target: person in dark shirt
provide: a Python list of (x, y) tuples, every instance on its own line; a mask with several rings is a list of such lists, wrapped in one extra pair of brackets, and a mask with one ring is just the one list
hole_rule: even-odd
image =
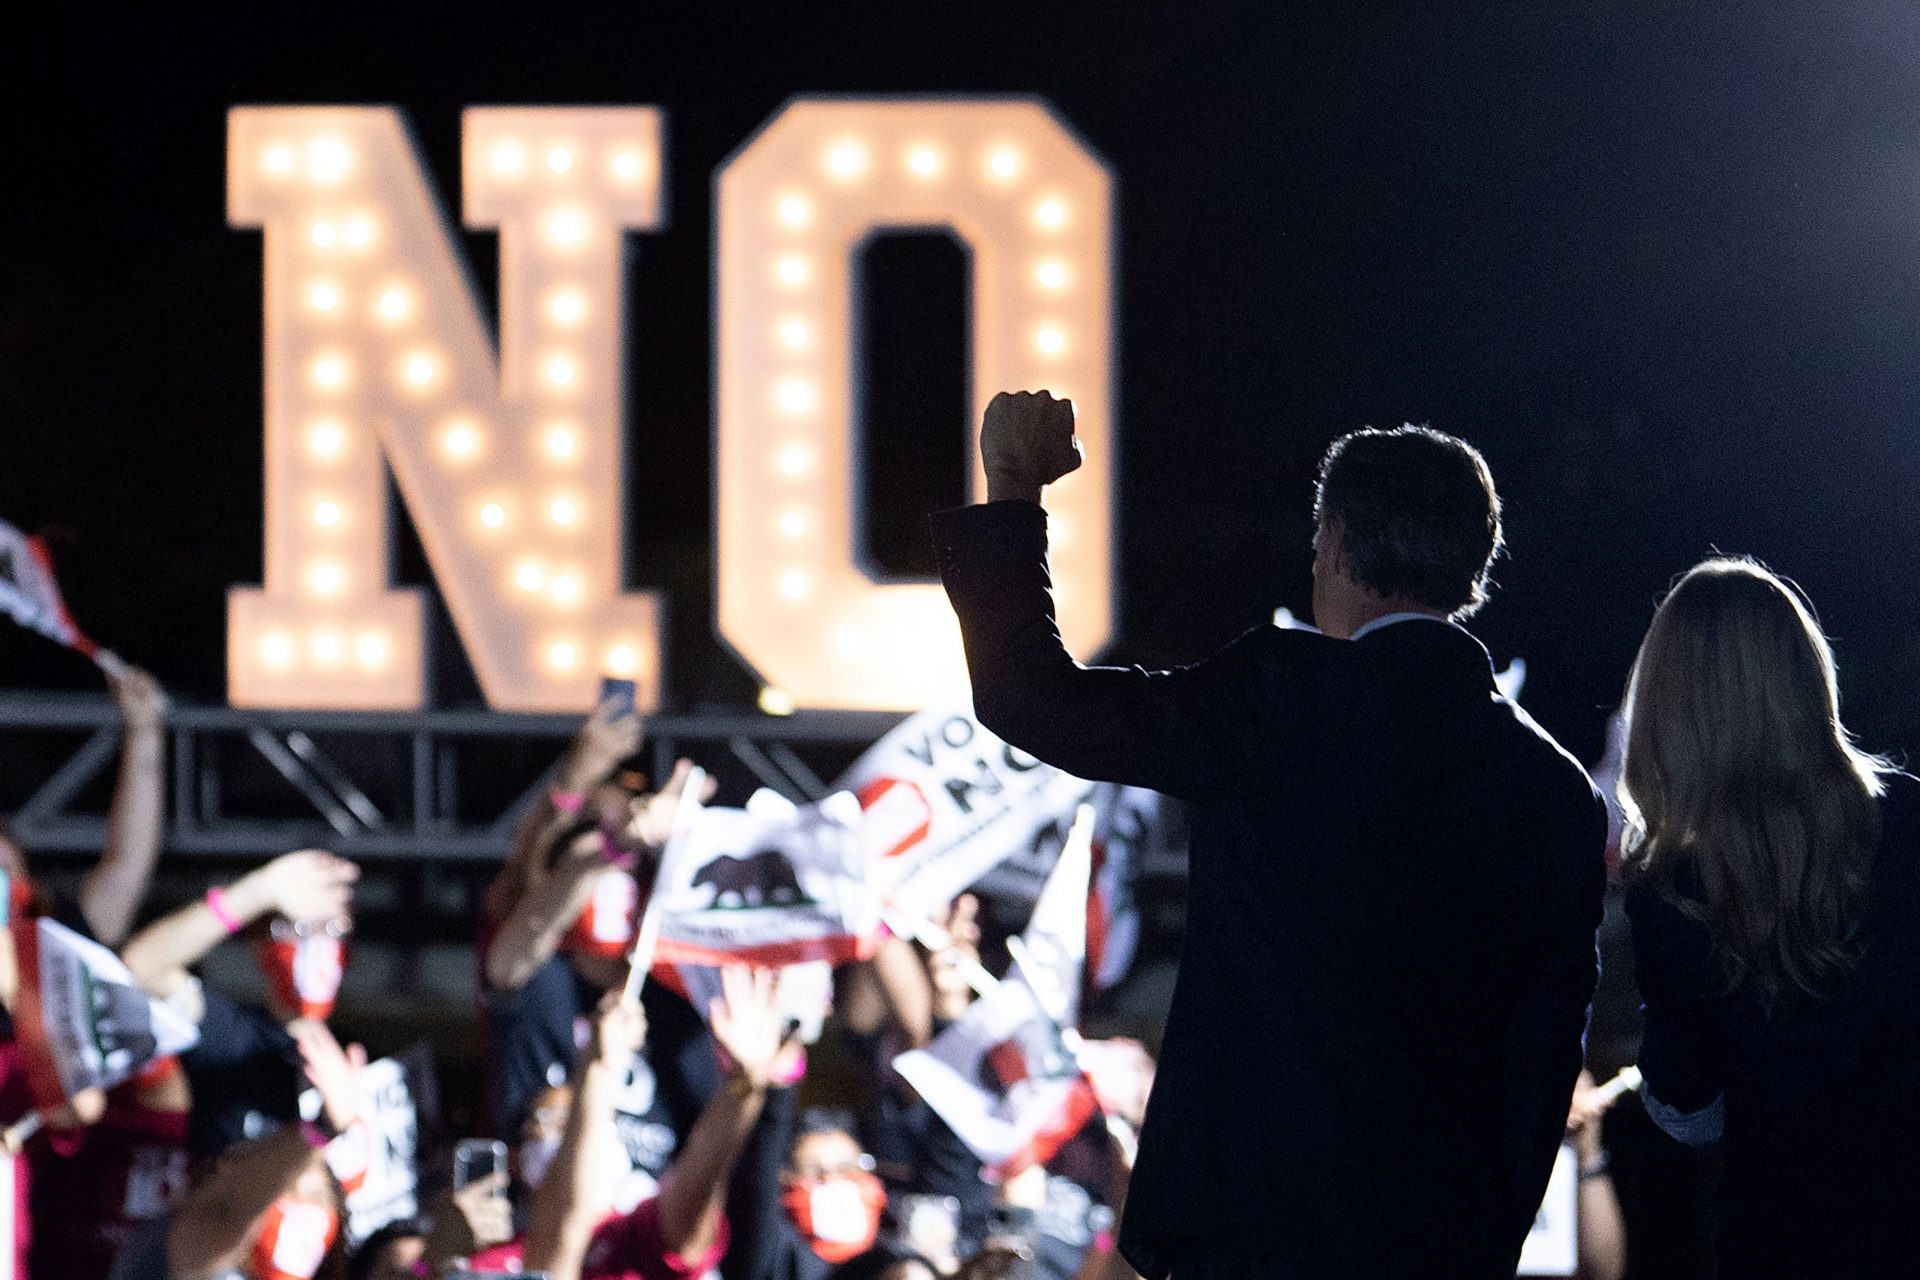
[(1690, 570), (1660, 606), (1637, 658), (1628, 690), (1628, 735), (1623, 777), (1629, 914), (1646, 1021), (1639, 1060), (1648, 1115), (1677, 1139), (1724, 1149), (1718, 1248), (1722, 1276), (1865, 1280), (1913, 1275), (1920, 1252), (1920, 1036), (1920, 783), (1855, 748), (1839, 718), (1836, 675), (1829, 646), (1795, 589), (1753, 561), (1714, 558)]
[(1314, 504), (1313, 631), (1261, 626), (1198, 665), (1171, 671), (1082, 666), (1064, 649), (1054, 617), (1042, 490), (1079, 466), (1071, 405), (1044, 392), (994, 397), (980, 436), (989, 501), (933, 517), (936, 554), (961, 627), (979, 720), (1010, 744), (1080, 777), (1151, 788), (1188, 801), (1192, 824), (1188, 916), (1173, 1002), (1120, 1235), (1120, 1250), (1148, 1280), (1415, 1275), (1431, 1280), (1512, 1274), (1560, 1147), (1595, 976), (1594, 938), (1604, 889), (1605, 809), (1579, 764), (1496, 687), (1486, 649), (1460, 624), (1486, 600), (1502, 513), (1486, 461), (1465, 441), (1420, 427), (1350, 433), (1326, 451)]
[[(195, 1160), (216, 1155), (237, 1143), (254, 1140), (298, 1121), (303, 1068), (295, 1034), (301, 1021), (325, 1021), (338, 990), (343, 956), (340, 932), (350, 917), (351, 891), (359, 872), (352, 863), (320, 850), (301, 850), (276, 859), (147, 927), (127, 943), (122, 959), (144, 988), (161, 997), (199, 1004), (200, 1040), (180, 1057), (193, 1099), (188, 1128), (188, 1152)], [(248, 930), (269, 980), (269, 1007), (242, 1004), (198, 985), (186, 972), (223, 939)]]
[(793, 1086), (769, 1087), (766, 1104), (733, 1173), (726, 1213), (732, 1228), (732, 1243), (720, 1269), (723, 1280), (825, 1280), (839, 1264), (850, 1262), (876, 1245), (887, 1197), (884, 1186), (873, 1172), (874, 1161), (854, 1136), (852, 1115), (827, 1108), (799, 1112)]
[[(525, 815), (505, 864), (487, 893), (478, 952), (487, 1097), (491, 1132), (506, 1139), (518, 1136), (538, 1095), (564, 1085), (590, 1034), (592, 1015), (603, 993), (624, 986), (630, 949), (648, 885), (693, 767), (684, 759), (657, 793), (631, 765), (639, 749), (639, 721), (610, 702), (595, 709), (556, 768), (555, 784)], [(650, 1031), (645, 1051), (636, 1056), (616, 1104), (621, 1136), (635, 1174), (657, 1181), (719, 1083), (705, 1022), (684, 997), (649, 979), (641, 993)]]

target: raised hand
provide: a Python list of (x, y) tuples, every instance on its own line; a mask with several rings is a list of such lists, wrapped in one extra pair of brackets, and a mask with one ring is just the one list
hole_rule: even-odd
[[(627, 837), (648, 848), (663, 848), (672, 833), (672, 825), (692, 773), (693, 765), (689, 760), (683, 758), (676, 761), (672, 775), (655, 794), (635, 799)], [(708, 775), (699, 798), (703, 803), (711, 799), (717, 789), (717, 780)]]
[(169, 702), (159, 682), (149, 673), (138, 667), (128, 666), (107, 676), (109, 690), (128, 732), (152, 731), (161, 728)]
[(360, 1115), (361, 1099), (360, 1078), (368, 1060), (364, 1047), (356, 1043), (343, 1048), (323, 1022), (311, 1019), (298, 1019), (287, 1028), (300, 1053), (307, 1078), (320, 1095), (325, 1116), (334, 1133), (344, 1132)]
[(300, 850), (283, 855), (269, 863), (263, 870), (271, 908), (293, 921), (328, 921), (345, 917), (350, 911), (353, 884), (359, 877), (359, 869), (354, 863), (323, 850)]
[(620, 762), (634, 754), (639, 748), (642, 736), (642, 725), (639, 716), (618, 708), (619, 699), (610, 696), (599, 704), (585, 722), (569, 749), (563, 769), (563, 780), (568, 790), (584, 790), (606, 778)]
[(721, 970), (722, 994), (710, 1002), (709, 1021), (714, 1039), (731, 1059), (735, 1072), (753, 1089), (765, 1089), (774, 1078), (787, 1079), (802, 1048), (788, 1036), (787, 1019), (780, 1010), (777, 998), (777, 972), (729, 964)]
[(981, 934), (978, 922), (979, 900), (971, 894), (962, 894), (954, 903), (946, 920), (941, 922), (950, 942), (945, 948), (931, 953), (928, 958), (929, 975), (934, 989), (935, 1009), (938, 1016), (950, 1021), (961, 1017), (974, 997), (970, 976), (979, 962), (978, 945)]
[(1037, 392), (999, 393), (986, 407), (979, 441), (990, 501), (1017, 499), (1039, 502), (1041, 488), (1080, 467), (1082, 459), (1081, 448), (1073, 433), (1074, 415), (1071, 400), (1057, 400), (1045, 390)]

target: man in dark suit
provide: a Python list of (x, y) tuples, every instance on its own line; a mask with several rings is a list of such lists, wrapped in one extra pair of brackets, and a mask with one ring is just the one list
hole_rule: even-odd
[(1335, 442), (1323, 462), (1317, 495), (1313, 606), (1320, 632), (1258, 627), (1206, 662), (1176, 671), (1081, 667), (1063, 650), (1052, 618), (1041, 489), (1079, 465), (1070, 404), (1043, 393), (995, 397), (980, 436), (989, 502), (935, 516), (934, 532), (946, 586), (961, 622), (979, 719), (1013, 744), (1074, 774), (1154, 788), (1191, 802), (1189, 911), (1180, 971), (1121, 1235), (1121, 1251), (1146, 1278), (1509, 1278), (1549, 1177), (1578, 1070), (1603, 888), (1604, 808), (1580, 766), (1495, 687), (1486, 649), (1456, 622), (1480, 606), (1500, 539), (1499, 502), (1483, 458), (1463, 441), (1421, 428), (1358, 432)]

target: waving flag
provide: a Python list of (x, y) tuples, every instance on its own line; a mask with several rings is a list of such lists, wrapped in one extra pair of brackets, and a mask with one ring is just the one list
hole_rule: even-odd
[(0, 520), (0, 612), (12, 618), (16, 623), (77, 651), (110, 672), (121, 665), (115, 655), (101, 649), (79, 629), (67, 609), (55, 575), (51, 554), (43, 539), (26, 535), (10, 524)]
[(26, 1052), (28, 1081), (37, 1110), (53, 1107), (86, 1090), (111, 1088), (157, 1059), (183, 1052), (198, 1042), (198, 1027), (166, 1003), (142, 990), (118, 957), (106, 948), (44, 917), (17, 920), (12, 930), (18, 959), (17, 1034)]
[(742, 809), (702, 807), (675, 833), (661, 862), (659, 934), (655, 959), (678, 964), (749, 963), (775, 967), (817, 960), (838, 962), (870, 956), (878, 939), (879, 905), (866, 879), (859, 804), (851, 794), (834, 794), (817, 805), (798, 808), (773, 792), (761, 791)]
[(873, 745), (835, 785), (856, 794), (865, 813), (865, 836), (875, 886), (894, 908), (929, 919), (1010, 856), (1038, 854), (1050, 861), (1060, 826), (1093, 785), (1041, 762), (1004, 742), (964, 712), (926, 711), (911, 717)]
[(1017, 963), (1012, 971), (924, 1049), (899, 1055), (893, 1065), (996, 1177), (1005, 1178), (1048, 1159), (1095, 1114), (1095, 1096), (1062, 1032), (1077, 1020), (1086, 935), (1086, 911), (1094, 814), (1083, 806), (1024, 935), (1009, 942)]

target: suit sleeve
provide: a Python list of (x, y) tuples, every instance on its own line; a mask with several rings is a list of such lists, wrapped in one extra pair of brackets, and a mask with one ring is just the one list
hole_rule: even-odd
[(1725, 1045), (1708, 1008), (1709, 996), (1720, 985), (1708, 929), (1647, 885), (1636, 885), (1628, 891), (1627, 908), (1632, 930), (1637, 982), (1642, 997), (1643, 1033), (1638, 1065), (1643, 1076), (1642, 1100), (1650, 1118), (1672, 1137), (1691, 1145), (1709, 1145), (1721, 1139), (1724, 1127)]
[(1045, 512), (1032, 503), (1011, 500), (942, 512), (932, 517), (935, 542), (946, 590), (960, 621), (978, 719), (1003, 739), (1040, 759), (1081, 777), (1144, 787), (1187, 798), (1200, 797), (1225, 782), (1241, 745), (1252, 740), (1272, 691), (1262, 688), (1270, 667), (1255, 658), (1269, 628), (1257, 628), (1211, 659), (1192, 667), (1169, 671), (1081, 666), (1065, 650), (1056, 625), (1046, 557)]
[(1506, 1134), (1513, 1246), (1517, 1249), (1532, 1226), (1564, 1136), (1571, 1099), (1584, 1058), (1584, 1033), (1598, 976), (1597, 939), (1605, 892), (1606, 810), (1595, 794), (1589, 821), (1580, 829), (1579, 856), (1570, 863), (1577, 881), (1539, 967), (1525, 981), (1505, 1042), (1507, 1127)]

